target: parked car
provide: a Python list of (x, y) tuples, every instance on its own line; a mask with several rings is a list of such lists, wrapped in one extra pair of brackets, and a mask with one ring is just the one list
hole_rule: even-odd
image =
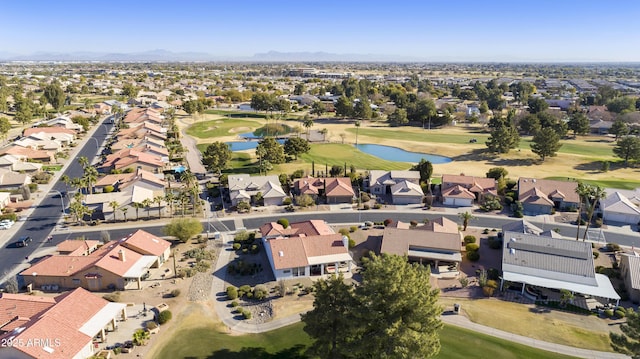
[(133, 341), (129, 340), (126, 340), (122, 346), (122, 353), (130, 353), (134, 351), (135, 345)]
[(7, 219), (5, 219), (0, 221), (0, 229), (8, 229), (12, 227), (15, 223), (14, 221)]
[(28, 236), (23, 236), (18, 239), (18, 241), (14, 242), (15, 246), (18, 247), (24, 247), (28, 246), (29, 243), (32, 242), (32, 238)]

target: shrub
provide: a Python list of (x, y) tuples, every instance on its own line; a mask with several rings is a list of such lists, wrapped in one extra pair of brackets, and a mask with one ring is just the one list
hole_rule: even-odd
[(244, 310), (243, 309), (242, 314), (245, 320), (246, 319), (251, 319), (252, 315), (250, 311), (248, 310)]
[(620, 250), (620, 246), (618, 244), (614, 243), (607, 243), (606, 246), (606, 250), (610, 252), (616, 252)]
[(476, 251), (478, 251), (479, 247), (480, 246), (476, 243), (469, 243), (465, 245), (465, 248), (467, 252)]
[(241, 244), (239, 243), (234, 243), (232, 247), (234, 251), (236, 251), (240, 249), (241, 248)]
[(340, 230), (339, 228), (339, 233), (344, 236), (349, 236), (349, 229), (345, 228), (341, 228)]
[(612, 318), (614, 316), (614, 312), (613, 309), (607, 309), (604, 311), (604, 315), (608, 318)]
[(283, 205), (288, 206), (288, 205), (292, 205), (292, 203), (293, 203), (291, 198), (287, 197), (283, 200)]
[(363, 202), (367, 202), (371, 200), (371, 198), (369, 194), (365, 192), (361, 192), (361, 201)]
[(110, 185), (108, 185), (103, 188), (103, 193), (110, 193), (114, 191), (114, 186)]
[(253, 297), (258, 300), (261, 300), (267, 297), (268, 293), (268, 292), (267, 288), (263, 285), (256, 285), (253, 290)]
[(474, 262), (479, 260), (480, 259), (480, 255), (478, 251), (470, 251), (466, 253), (466, 255), (467, 259)]
[(499, 269), (494, 268), (489, 268), (491, 269), (487, 270), (487, 278), (494, 281), (498, 280), (501, 274)]
[(494, 296), (493, 295), (493, 294), (495, 290), (496, 289), (488, 286), (483, 286), (485, 287), (482, 287), (483, 294), (488, 297)]
[(108, 293), (104, 295), (103, 296), (102, 298), (110, 302), (118, 302), (120, 299), (120, 292), (114, 292), (112, 293)]
[(381, 204), (377, 203), (375, 204), (374, 204), (373, 208), (375, 209), (379, 209), (383, 206)]
[(277, 220), (277, 223), (283, 226), (284, 228), (288, 228), (289, 226), (289, 220), (285, 218), (281, 218)]
[(170, 310), (165, 310), (161, 312), (160, 312), (158, 316), (158, 323), (161, 325), (165, 324), (167, 322), (172, 318), (172, 314)]
[(489, 229), (487, 228), (485, 228), (482, 232), (482, 234), (488, 234), (489, 233)]
[(252, 293), (252, 291), (251, 286), (247, 285), (244, 285), (238, 288), (238, 297), (242, 297), (251, 293)]
[(494, 249), (501, 249), (502, 247), (502, 241), (496, 237), (492, 236), (491, 235), (488, 239), (489, 248)]
[(233, 307), (234, 308), (239, 306), (239, 305), (238, 301), (235, 301), (235, 300), (231, 302), (231, 307)]
[(593, 258), (596, 259), (599, 257), (599, 253), (600, 252), (596, 251), (591, 252), (593, 253)]
[(0, 220), (4, 220), (7, 219), (12, 221), (15, 222), (19, 219), (18, 218), (17, 214), (13, 213), (8, 213), (0, 215)]
[(368, 204), (364, 204), (363, 206), (363, 210), (370, 210), (370, 205)]
[(349, 231), (350, 233), (351, 231), (351, 233), (356, 231), (357, 230), (357, 226), (350, 226)]
[(626, 314), (626, 313), (624, 309), (617, 309), (615, 312), (615, 316), (620, 319), (624, 318)]
[(418, 223), (416, 220), (411, 220), (410, 222), (410, 226), (412, 227), (416, 227)]
[(355, 239), (354, 241), (353, 239), (349, 238), (348, 241), (348, 248), (350, 249), (355, 247), (356, 245)]
[(228, 288), (227, 286), (226, 292), (228, 299), (233, 300), (238, 298), (239, 294), (237, 288), (233, 286), (229, 286)]
[(385, 227), (389, 226), (395, 222), (391, 219), (385, 219), (384, 222), (383, 221)]
[(466, 277), (460, 277), (459, 279), (459, 283), (460, 283), (462, 288), (466, 288), (467, 287), (469, 283), (469, 279)]
[(145, 324), (145, 328), (148, 330), (152, 330), (157, 328), (158, 326), (158, 324), (154, 321), (147, 321)]
[(175, 289), (171, 291), (171, 296), (174, 297), (178, 297), (181, 293), (180, 289)]
[(488, 279), (486, 285), (484, 286), (488, 287), (493, 288), (495, 289), (498, 288), (498, 284), (496, 280)]
[(472, 243), (476, 243), (476, 237), (472, 235), (468, 235), (464, 237), (464, 241), (465, 245), (468, 244)]

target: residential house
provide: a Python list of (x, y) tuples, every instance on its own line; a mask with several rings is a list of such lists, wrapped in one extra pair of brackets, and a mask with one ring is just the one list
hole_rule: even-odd
[(84, 128), (80, 125), (75, 123), (67, 116), (62, 116), (49, 120), (44, 121), (41, 123), (49, 127), (59, 127), (72, 130), (79, 132), (84, 132)]
[(247, 174), (228, 175), (228, 184), (232, 205), (235, 206), (242, 201), (249, 202), (253, 201), (259, 192), (264, 201), (264, 206), (282, 205), (283, 201), (287, 196), (281, 186), (278, 176), (274, 175), (262, 176), (251, 176)]
[(167, 139), (166, 128), (164, 128), (159, 125), (149, 122), (145, 121), (139, 125), (130, 127), (125, 129), (121, 129), (114, 137), (119, 141), (125, 139), (132, 139), (148, 137), (154, 139), (163, 141)]
[(518, 182), (518, 200), (523, 204), (524, 214), (528, 215), (551, 214), (553, 210), (564, 210), (574, 208), (578, 208), (580, 200), (576, 192), (577, 186), (577, 182), (528, 178), (521, 177)]
[(600, 119), (593, 119), (589, 121), (589, 123), (590, 133), (600, 135), (604, 135), (608, 134), (610, 129), (613, 125), (614, 121), (607, 121)]
[(28, 162), (26, 157), (22, 155), (16, 155), (6, 154), (0, 158), (0, 169), (16, 172), (32, 173), (39, 172), (43, 165), (40, 163), (32, 162)]
[(82, 359), (93, 356), (98, 349), (95, 343), (106, 342), (106, 331), (115, 331), (118, 327), (118, 322), (127, 320), (126, 303), (109, 302), (81, 288), (53, 297), (49, 297), (18, 294), (0, 293), (0, 343), (22, 343), (22, 345), (0, 345), (0, 357), (7, 358)]
[(9, 192), (0, 192), (0, 213), (2, 213), (2, 212), (10, 202), (11, 198), (11, 196)]
[(405, 223), (399, 222), (385, 228), (382, 238), (380, 253), (392, 254), (402, 256), (407, 256), (410, 261), (432, 266), (432, 273), (451, 272), (457, 272), (458, 267), (462, 260), (461, 249), (463, 237), (456, 222), (450, 220), (444, 217), (438, 217), (423, 225), (412, 228)]
[(355, 193), (351, 184), (350, 178), (346, 177), (334, 178), (336, 177), (322, 178), (316, 178), (309, 176), (294, 181), (293, 186), (294, 194), (298, 195), (307, 194), (311, 196), (315, 199), (319, 197), (324, 197), (325, 201), (330, 204), (343, 203), (351, 203), (355, 197)]
[(156, 174), (139, 168), (134, 171), (135, 172), (115, 174), (110, 174), (100, 178), (94, 185), (94, 190), (97, 192), (104, 192), (105, 188), (109, 186), (113, 187), (113, 191), (117, 192), (122, 191), (128, 187), (133, 186), (137, 186), (151, 190), (154, 196), (164, 195), (164, 191), (168, 182), (161, 178)]
[(39, 150), (28, 147), (24, 147), (15, 145), (10, 146), (0, 150), (0, 155), (9, 154), (15, 155), (26, 158), (27, 160), (39, 162), (44, 163), (56, 163), (55, 155), (55, 151), (51, 151)]
[[(114, 200), (118, 205), (116, 210), (125, 207), (132, 207), (134, 203), (142, 203), (146, 200), (153, 201), (156, 196), (153, 190), (135, 184), (122, 189), (117, 192), (102, 193), (86, 194), (83, 202), (92, 212), (91, 219), (98, 220), (105, 220), (111, 213), (116, 219), (116, 214), (111, 204)], [(157, 205), (154, 201), (150, 207), (146, 209), (148, 215), (151, 209), (157, 211)], [(135, 208), (131, 209), (130, 214), (135, 213), (137, 218), (139, 215), (139, 209)], [(162, 209), (166, 203), (162, 202), (160, 205)]]
[(54, 138), (62, 138), (66, 139), (71, 138), (71, 141), (75, 140), (77, 136), (77, 132), (75, 130), (58, 127), (31, 127), (33, 128), (28, 128), (23, 131), (23, 136), (28, 137), (34, 134), (42, 133), (47, 134)]
[(158, 257), (151, 255), (144, 255), (123, 246), (117, 241), (111, 241), (88, 255), (52, 255), (37, 262), (27, 269), (20, 273), (26, 285), (31, 285), (36, 288), (55, 286), (59, 288), (76, 288), (81, 287), (93, 291), (113, 289), (121, 290), (142, 288), (142, 281), (148, 274), (149, 269), (158, 261)]
[(150, 146), (159, 148), (166, 149), (165, 142), (162, 140), (155, 139), (144, 136), (146, 137), (131, 139), (123, 139), (113, 143), (109, 146), (112, 152), (117, 152), (124, 149), (135, 149), (142, 148), (146, 146)]
[(594, 260), (591, 243), (587, 242), (555, 238), (526, 233), (504, 231), (502, 262), (502, 272), (501, 289), (505, 282), (521, 284), (520, 290), (521, 294), (533, 300), (545, 300), (544, 295), (539, 288), (548, 288), (556, 290), (566, 289), (571, 292), (598, 298), (603, 301), (615, 300), (619, 301), (620, 297), (616, 292), (607, 276), (595, 272)]
[(284, 228), (278, 223), (268, 223), (260, 227), (263, 244), (275, 279), (280, 280), (298, 277), (309, 277), (335, 273), (351, 273), (353, 259), (349, 253), (348, 244), (348, 239), (340, 234), (336, 234), (324, 221), (312, 220), (298, 223), (291, 223), (290, 227)]
[(7, 170), (0, 170), (0, 190), (15, 190), (28, 185), (32, 183), (32, 179), (30, 175), (25, 173), (20, 173)]
[(472, 206), (474, 201), (482, 201), (488, 195), (497, 196), (497, 187), (496, 180), (492, 178), (488, 178), (459, 175), (442, 175), (441, 193), (443, 204), (453, 206), (462, 206), (460, 207)]
[(150, 233), (143, 230), (137, 230), (137, 231), (120, 240), (120, 244), (124, 247), (144, 255), (154, 256), (157, 260), (151, 266), (155, 268), (158, 268), (170, 258), (170, 249), (171, 243)]
[(97, 240), (92, 240), (78, 239), (72, 240), (68, 239), (56, 245), (56, 250), (59, 255), (82, 256), (87, 256), (97, 250), (101, 242)]
[[(14, 145), (32, 149), (37, 150), (41, 150), (50, 151), (56, 153), (62, 151), (63, 145), (61, 141), (53, 140), (46, 138), (47, 136), (38, 136), (34, 134), (29, 137), (24, 137), (20, 139), (13, 142)], [(38, 137), (43, 137), (39, 139)]]
[(128, 168), (135, 169), (139, 168), (154, 173), (159, 173), (164, 167), (167, 161), (163, 161), (161, 157), (157, 156), (134, 149), (125, 149), (107, 156), (105, 161), (97, 168), (103, 172), (110, 172), (114, 170), (124, 170)]
[(365, 184), (365, 189), (378, 196), (389, 196), (394, 204), (421, 203), (424, 194), (420, 186), (420, 176), (419, 171), (391, 171), (371, 170)]
[(606, 222), (611, 222), (635, 225), (640, 223), (640, 207), (632, 202), (624, 195), (620, 192), (617, 191), (610, 194), (605, 198), (599, 201), (599, 210), (602, 215), (603, 220)]
[(627, 253), (620, 255), (620, 264), (619, 266), (621, 275), (630, 298), (635, 303), (640, 302), (640, 256), (634, 250), (632, 254)]

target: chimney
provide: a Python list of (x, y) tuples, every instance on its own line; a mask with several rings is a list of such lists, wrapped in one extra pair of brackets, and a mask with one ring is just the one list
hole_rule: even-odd
[(342, 236), (342, 241), (344, 246), (348, 251), (349, 247), (349, 238), (346, 236)]
[(125, 262), (126, 261), (125, 254), (124, 250), (122, 249), (121, 248), (118, 252), (118, 259), (123, 262)]

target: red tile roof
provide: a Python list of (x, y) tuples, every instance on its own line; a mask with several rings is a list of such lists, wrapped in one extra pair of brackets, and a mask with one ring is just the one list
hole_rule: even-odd
[(157, 237), (143, 230), (138, 230), (121, 240), (120, 244), (123, 246), (133, 250), (142, 250), (145, 254), (149, 254), (157, 256), (161, 256), (170, 247), (171, 243), (163, 239)]
[(63, 128), (59, 127), (31, 127), (33, 128), (28, 128), (23, 131), (23, 136), (26, 137), (30, 136), (31, 134), (43, 132), (46, 133), (63, 133), (67, 134), (76, 135), (77, 131), (70, 129)]
[(273, 261), (275, 269), (282, 269), (298, 267), (302, 267), (309, 264), (309, 258), (316, 257), (339, 254), (348, 254), (348, 250), (345, 246), (342, 240), (342, 235), (338, 233), (327, 235), (317, 235), (305, 237), (294, 237), (271, 239), (267, 241), (267, 245), (272, 254)]

